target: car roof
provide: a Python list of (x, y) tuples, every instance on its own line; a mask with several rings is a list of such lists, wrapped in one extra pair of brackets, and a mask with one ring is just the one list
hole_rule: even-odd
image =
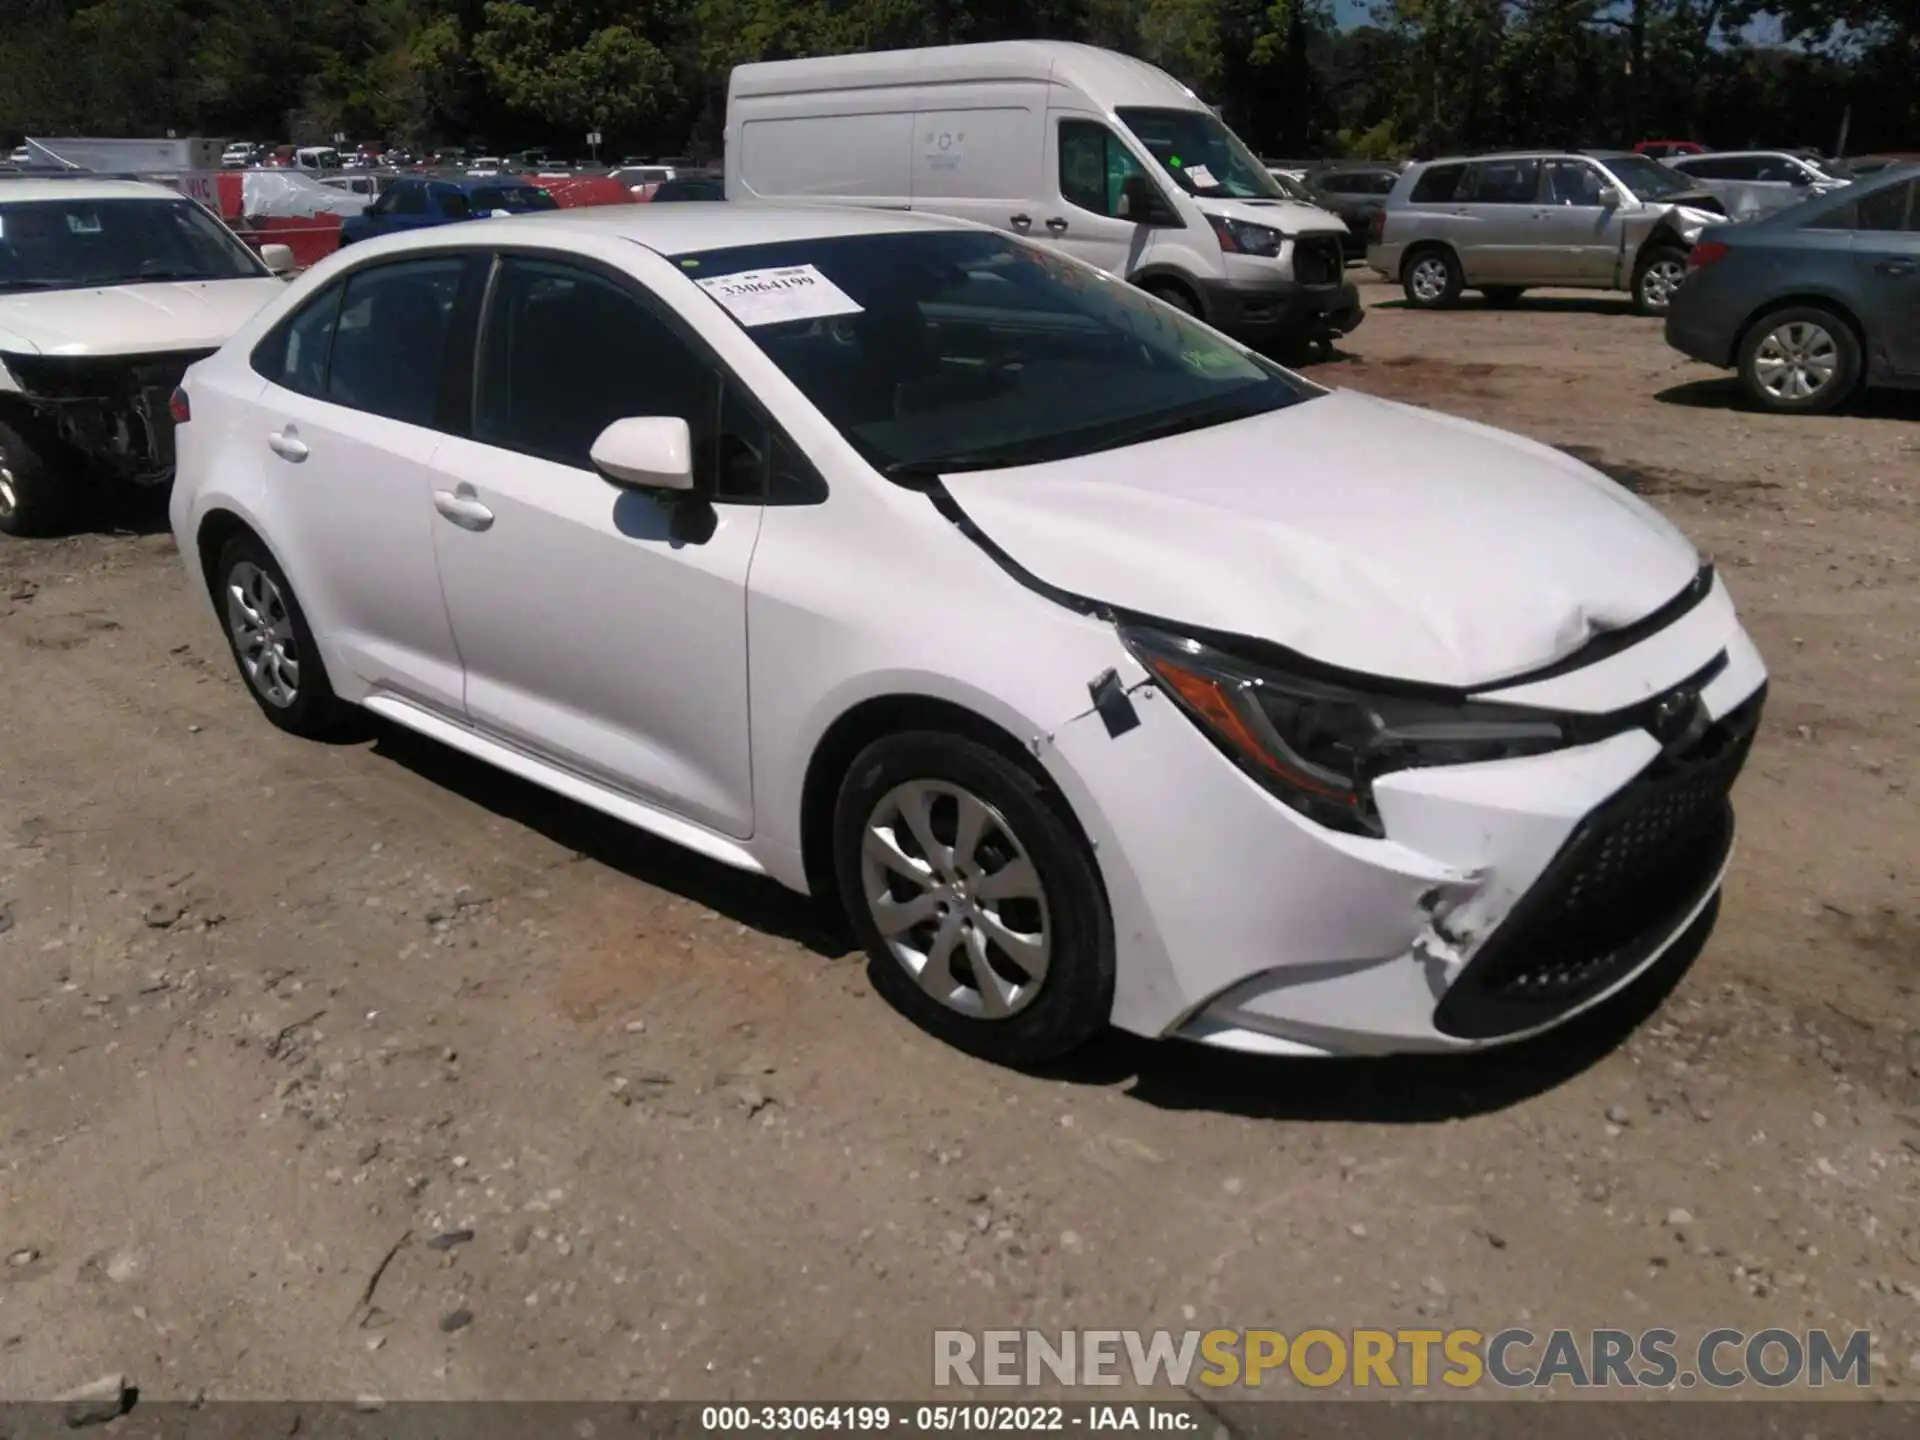
[(160, 199), (177, 200), (183, 198), (181, 192), (158, 184), (136, 181), (93, 179), (39, 178), (0, 176), (0, 203), (68, 199)]
[(965, 82), (1035, 81), (1076, 86), (1110, 105), (1204, 109), (1195, 92), (1148, 62), (1105, 49), (1076, 42), (1049, 40), (1010, 40), (741, 64), (733, 69), (728, 92), (735, 99), (813, 91), (902, 86), (934, 86)]
[(754, 203), (721, 202), (692, 207), (633, 205), (584, 206), (487, 221), (483, 227), (453, 226), (408, 232), (381, 242), (390, 254), (394, 248), (424, 248), (452, 243), (500, 243), (550, 241), (565, 233), (591, 239), (624, 238), (668, 256), (753, 245), (855, 236), (978, 228), (959, 221), (927, 214), (836, 206), (771, 206)]

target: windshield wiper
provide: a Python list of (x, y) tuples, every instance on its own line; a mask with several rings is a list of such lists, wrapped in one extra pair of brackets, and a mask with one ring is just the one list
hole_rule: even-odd
[(1028, 457), (1006, 452), (976, 451), (958, 453), (954, 455), (893, 462), (883, 467), (881, 473), (891, 479), (936, 478), (942, 474), (1005, 468), (1031, 463)]
[(215, 278), (202, 271), (175, 270), (147, 270), (133, 276), (114, 279), (96, 280), (88, 283), (104, 285), (114, 285), (156, 282), (182, 282), (209, 281)]
[(32, 277), (21, 277), (9, 279), (0, 279), (0, 290), (9, 289), (54, 289), (75, 288), (84, 282), (56, 279)]

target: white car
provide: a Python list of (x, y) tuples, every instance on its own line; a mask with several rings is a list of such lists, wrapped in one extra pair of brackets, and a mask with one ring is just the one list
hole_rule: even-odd
[(1286, 1055), (1469, 1048), (1545, 1030), (1624, 986), (1681, 937), (1707, 928), (1733, 835), (1728, 795), (1756, 727), (1765, 673), (1723, 586), (1675, 528), (1620, 486), (1556, 450), (1462, 420), (1308, 383), (1100, 270), (998, 231), (911, 213), (711, 206), (591, 208), (385, 237), (327, 259), (185, 379), (173, 530), (263, 712), (286, 731), (317, 735), (356, 705), (714, 859), (843, 904), (884, 993), (920, 1025), (1004, 1063), (1037, 1064), (1105, 1026)]
[(258, 258), (213, 214), (194, 200), (161, 185), (84, 179), (0, 180), (0, 534), (47, 534), (73, 519), (88, 480), (143, 488), (164, 485), (173, 473), (173, 426), (168, 399), (188, 365), (210, 354), (243, 322), (286, 288), (274, 273), (293, 268), (293, 255), (284, 245), (266, 245)]

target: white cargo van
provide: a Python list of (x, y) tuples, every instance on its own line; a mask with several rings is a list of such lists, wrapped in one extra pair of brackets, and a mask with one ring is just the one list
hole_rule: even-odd
[(1019, 41), (747, 64), (732, 71), (726, 125), (725, 182), (728, 199), (809, 200), (928, 211), (984, 223), (1054, 246), (1116, 274), (1252, 343), (1345, 334), (1362, 318), (1356, 289), (1343, 278), (1342, 221), (1322, 210), (1290, 200), (1255, 156), (1191, 90), (1151, 65), (1113, 52), (1072, 43)]

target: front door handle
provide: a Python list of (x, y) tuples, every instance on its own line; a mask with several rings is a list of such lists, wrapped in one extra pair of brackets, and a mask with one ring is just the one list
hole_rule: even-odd
[(460, 527), (476, 532), (488, 530), (495, 520), (493, 511), (478, 500), (444, 490), (435, 490), (432, 498), (439, 513)]
[(296, 428), (290, 425), (282, 430), (271, 432), (268, 438), (269, 448), (282, 458), (290, 462), (297, 463), (304, 461), (310, 453), (308, 447), (299, 437)]
[(1874, 266), (1875, 272), (1892, 277), (1902, 277), (1913, 274), (1916, 269), (1916, 262), (1912, 260), (1896, 258), (1884, 260)]
[(1031, 216), (1024, 213), (1016, 213), (1009, 217), (1010, 222), (1016, 229), (1023, 230), (1030, 229), (1032, 222)]
[(1063, 217), (1052, 217), (1045, 222), (1047, 229), (1052, 233), (1057, 235), (1067, 232), (1070, 223)]

